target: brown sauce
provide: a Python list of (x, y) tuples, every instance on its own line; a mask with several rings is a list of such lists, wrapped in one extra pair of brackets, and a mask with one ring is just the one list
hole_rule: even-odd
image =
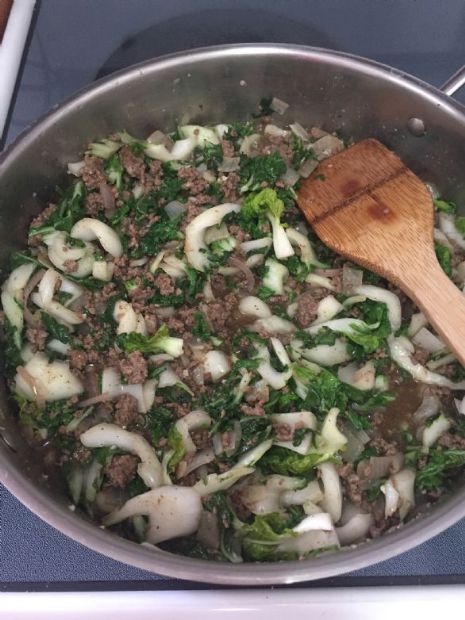
[(399, 383), (394, 380), (389, 390), (396, 396), (394, 400), (387, 404), (383, 411), (378, 413), (377, 417), (380, 421), (377, 425), (377, 430), (381, 436), (388, 440), (400, 440), (403, 431), (410, 430), (414, 430), (412, 416), (421, 404), (424, 390), (424, 385), (413, 380), (409, 380)]

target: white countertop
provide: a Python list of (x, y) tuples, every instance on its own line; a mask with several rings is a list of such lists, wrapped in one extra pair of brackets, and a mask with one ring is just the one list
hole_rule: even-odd
[(36, 0), (14, 0), (9, 16), (6, 29), (0, 47), (0, 138), (3, 132), (20, 65), (24, 47), (29, 29), (33, 11)]
[(449, 617), (462, 617), (465, 603), (465, 586), (424, 586), (392, 587), (388, 586), (375, 588), (277, 589), (149, 592), (145, 591), (68, 593), (0, 593), (0, 620), (121, 620), (131, 618), (142, 620), (161, 618), (165, 620), (219, 620), (280, 620), (287, 618), (294, 620), (400, 620), (407, 619), (436, 620)]

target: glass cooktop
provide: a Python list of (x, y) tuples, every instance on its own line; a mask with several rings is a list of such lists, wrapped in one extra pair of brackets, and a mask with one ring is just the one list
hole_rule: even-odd
[[(462, 0), (448, 0), (446, 10), (443, 3), (431, 0), (253, 0), (169, 0), (43, 0), (38, 4), (6, 133), (6, 143), (11, 142), (23, 129), (57, 103), (95, 79), (139, 61), (180, 50), (214, 44), (246, 42), (283, 42), (325, 47), (369, 57), (411, 73), (437, 86), (444, 82), (465, 60), (465, 5)], [(0, 486), (0, 590), (141, 589), (209, 588), (201, 584), (188, 584), (148, 573), (108, 559), (75, 543), (38, 519)], [(361, 585), (465, 582), (465, 555), (460, 553), (465, 537), (464, 520), (434, 539), (399, 557), (347, 575), (306, 585)]]

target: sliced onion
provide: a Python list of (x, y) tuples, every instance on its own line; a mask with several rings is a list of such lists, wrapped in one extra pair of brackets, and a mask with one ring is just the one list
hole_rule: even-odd
[(230, 172), (235, 171), (239, 169), (240, 159), (239, 157), (224, 157), (222, 161), (218, 167), (218, 171), (223, 172)]
[(282, 181), (288, 186), (293, 186), (299, 181), (300, 177), (299, 173), (294, 169), (288, 167), (285, 172), (283, 176), (282, 174), (281, 181)]
[(343, 142), (338, 138), (330, 134), (328, 134), (314, 142), (311, 146), (312, 150), (316, 158), (320, 161), (329, 157), (343, 150), (344, 146)]
[(436, 353), (445, 349), (445, 345), (441, 340), (425, 327), (423, 327), (412, 337), (412, 342), (426, 351), (430, 353)]
[(255, 277), (251, 269), (247, 266), (245, 262), (235, 257), (229, 257), (228, 264), (237, 269), (245, 276), (245, 281), (241, 287), (248, 291), (252, 291), (255, 285)]
[(291, 124), (290, 123), (289, 127), (293, 134), (297, 137), (301, 139), (302, 141), (307, 142), (309, 141), (309, 135), (305, 128), (299, 123), (295, 122)]
[(334, 285), (331, 282), (329, 278), (319, 275), (315, 273), (311, 273), (306, 277), (306, 282), (315, 287), (320, 287), (325, 288), (333, 292), (335, 289)]
[(186, 212), (186, 205), (177, 200), (173, 200), (165, 205), (164, 209), (170, 219), (174, 219)]
[(415, 336), (417, 333), (419, 331), (428, 324), (426, 317), (423, 313), (419, 312), (412, 315), (408, 329), (408, 335), (411, 337)]
[(357, 467), (357, 474), (362, 482), (369, 482), (384, 478), (388, 475), (399, 472), (403, 465), (404, 457), (402, 453), (398, 453), (388, 456), (383, 456), (371, 457), (366, 460), (360, 461)]
[(307, 159), (301, 166), (298, 171), (299, 175), (303, 178), (308, 178), (314, 171), (317, 168), (318, 164), (318, 160), (316, 159)]
[(361, 286), (363, 282), (363, 271), (355, 267), (348, 263), (344, 263), (342, 270), (342, 292), (347, 295), (352, 293), (355, 287)]
[(215, 454), (211, 447), (203, 450), (199, 451), (194, 455), (184, 471), (183, 478), (189, 474), (197, 469), (214, 461), (215, 459)]
[(270, 108), (274, 111), (281, 115), (283, 115), (289, 107), (288, 103), (276, 97), (273, 97), (270, 104)]

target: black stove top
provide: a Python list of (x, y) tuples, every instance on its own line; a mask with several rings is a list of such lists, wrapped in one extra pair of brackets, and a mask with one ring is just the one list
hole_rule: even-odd
[[(465, 5), (462, 0), (448, 0), (446, 7), (436, 0), (267, 0), (195, 0), (130, 0), (42, 0), (38, 8), (6, 136), (7, 144), (22, 130), (55, 104), (95, 79), (139, 61), (188, 48), (225, 43), (252, 42), (286, 42), (325, 47), (369, 57), (409, 72), (435, 85), (441, 85), (465, 60)], [(155, 589), (209, 587), (167, 579), (112, 561), (77, 544), (42, 522), (0, 486), (0, 589)], [(342, 577), (321, 581), (318, 585), (342, 585), (349, 586), (375, 584), (448, 583), (465, 582), (465, 556), (461, 553), (465, 532), (464, 520), (432, 540), (394, 559)]]

